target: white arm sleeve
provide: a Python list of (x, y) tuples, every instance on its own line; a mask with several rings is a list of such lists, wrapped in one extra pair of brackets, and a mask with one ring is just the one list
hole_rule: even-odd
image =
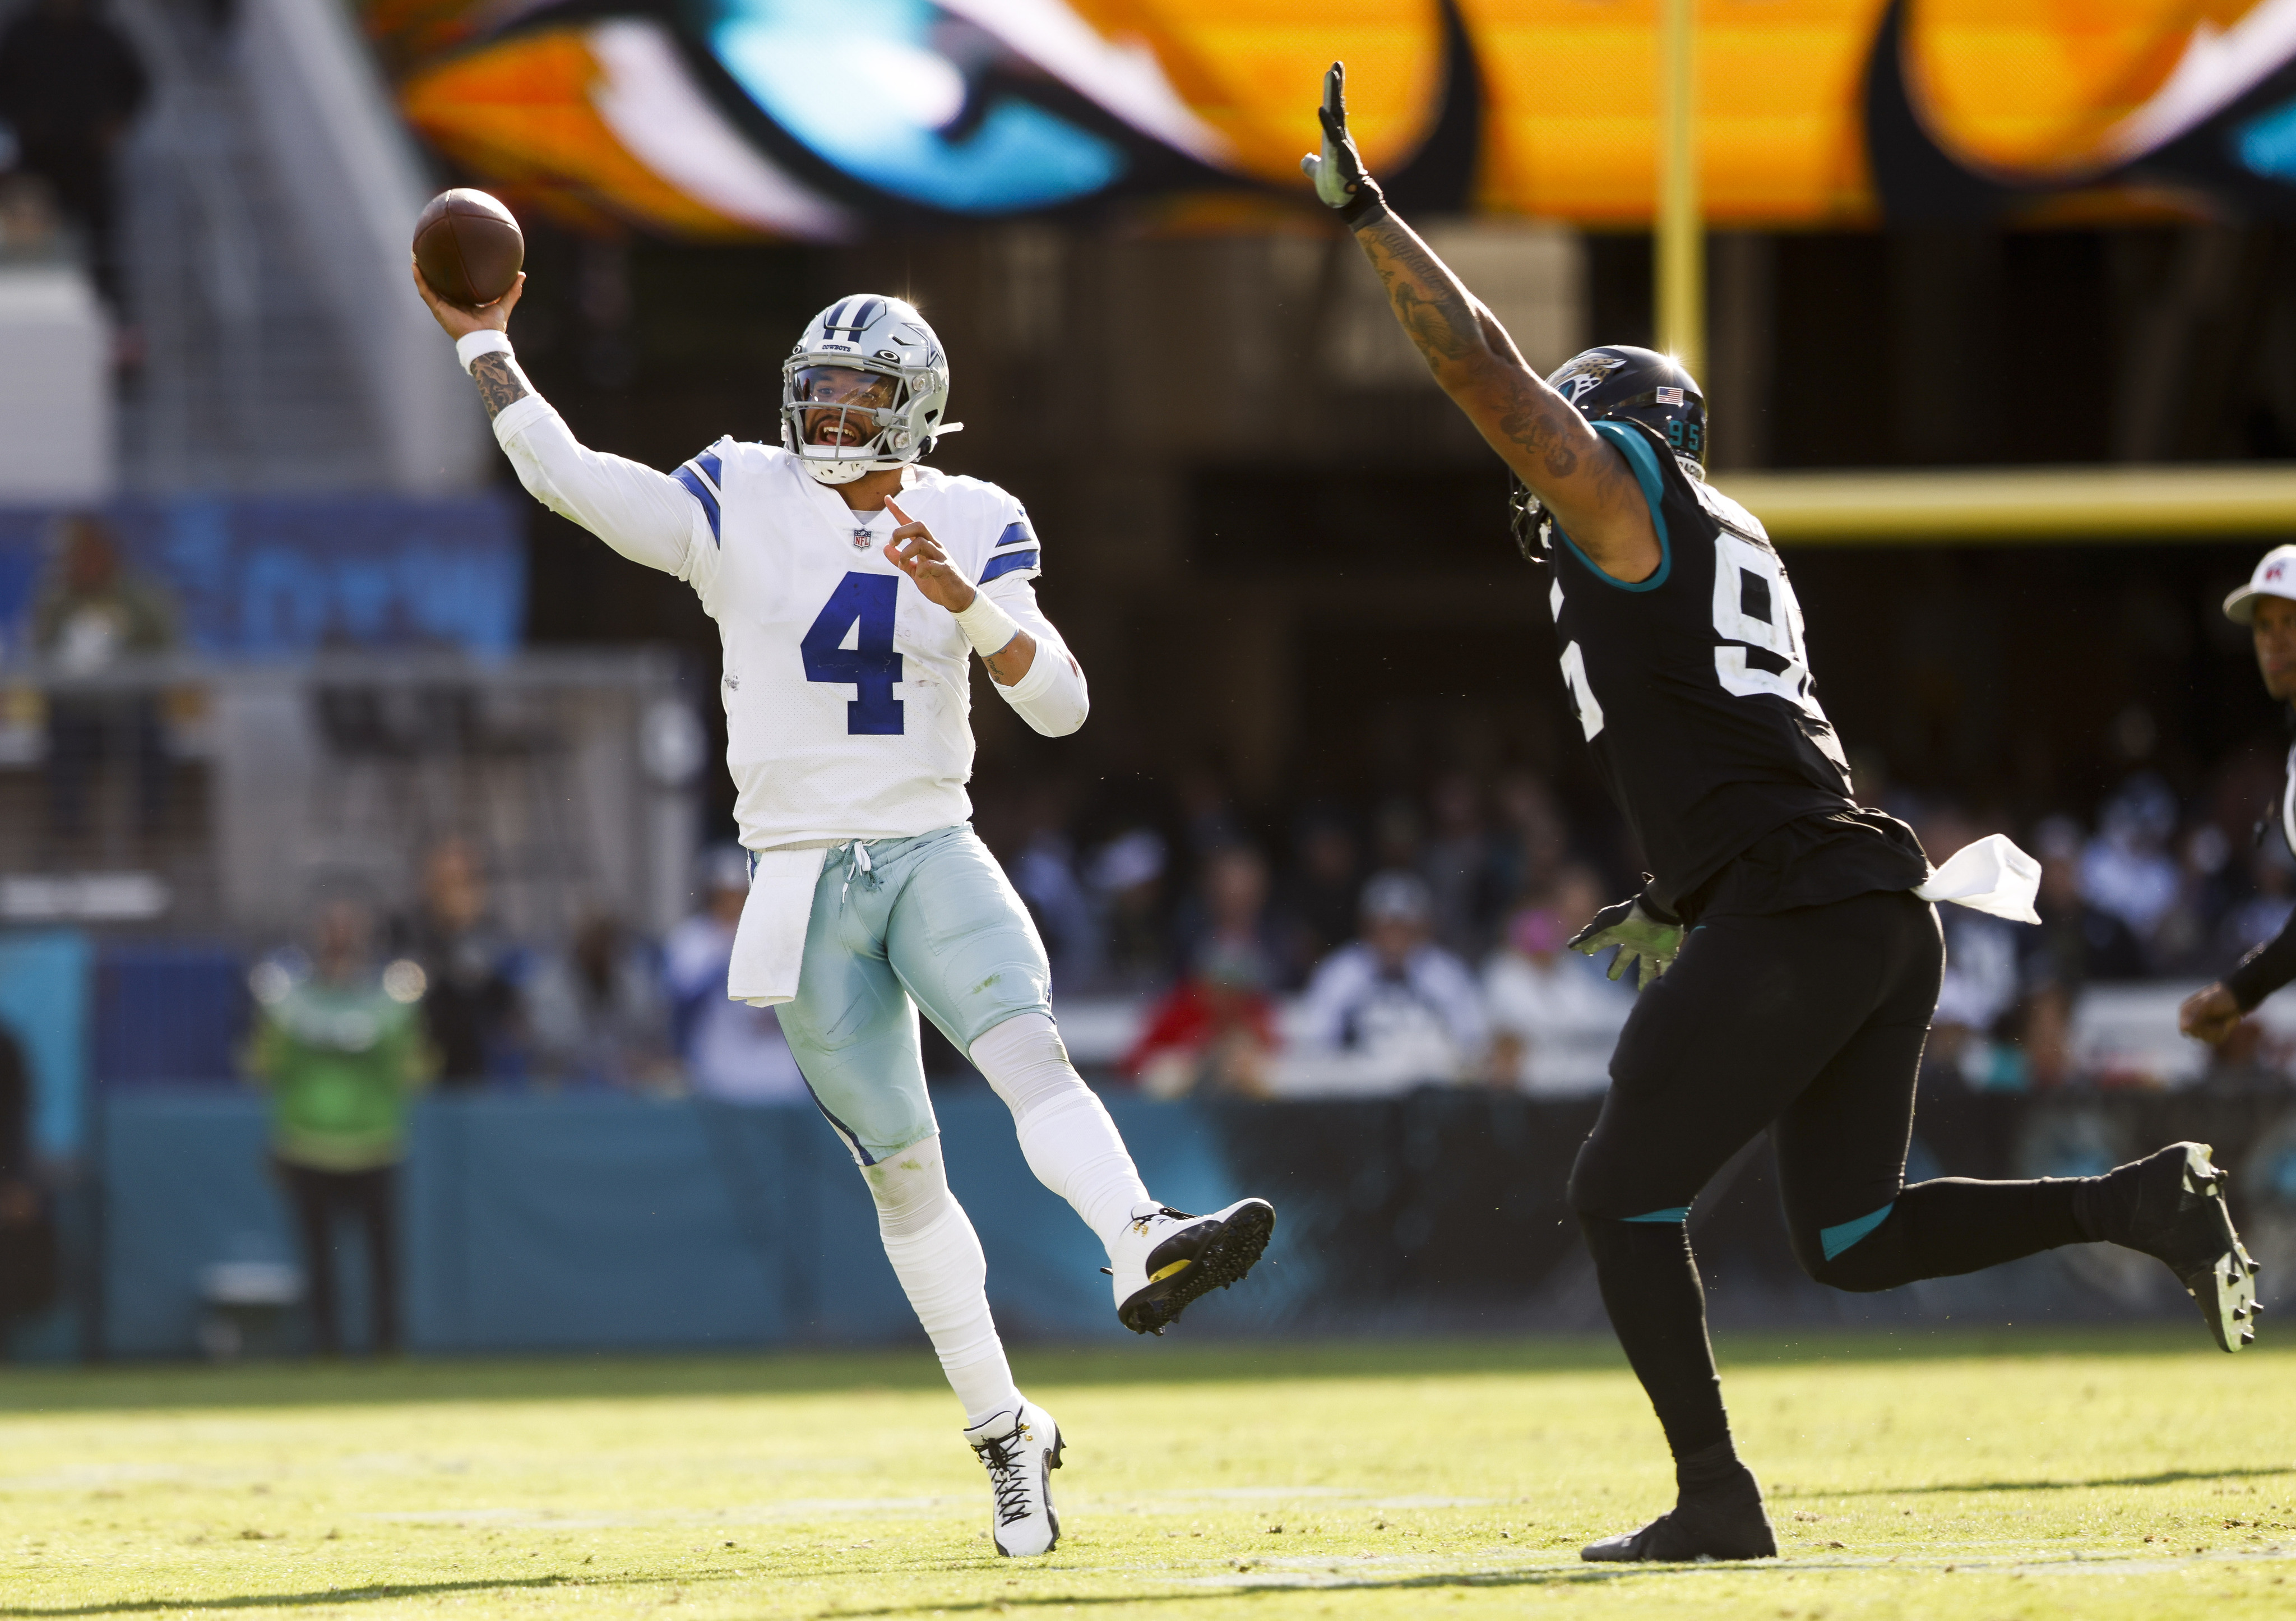
[(1066, 736), (1081, 728), (1089, 712), (1088, 688), (1082, 670), (1041, 609), (1027, 578), (995, 580), (981, 590), (1037, 642), (1036, 654), (1027, 674), (1011, 687), (991, 682), (1006, 704), (1035, 730), (1047, 736)]
[(494, 432), (525, 488), (542, 504), (590, 531), (623, 556), (703, 587), (694, 571), (712, 552), (705, 536), (697, 546), (697, 529), (707, 522), (697, 502), (675, 477), (618, 456), (592, 451), (579, 443), (554, 408), (538, 395), (529, 394), (508, 405), (494, 420)]

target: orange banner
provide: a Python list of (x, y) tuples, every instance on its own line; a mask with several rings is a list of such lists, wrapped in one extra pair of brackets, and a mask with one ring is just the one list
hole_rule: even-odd
[[(485, 0), (373, 0), (365, 19), (415, 128), (474, 178), (533, 198), (572, 220), (613, 217), (668, 235), (841, 238), (907, 220), (1059, 214), (1144, 196), (1223, 191), (1305, 202), (1296, 161), (1315, 142), (1319, 76), (1333, 58), (1348, 62), (1351, 124), (1372, 166), (1415, 203), (1624, 226), (1648, 222), (1655, 189), (1657, 0), (703, 0), (674, 12)], [(2296, 0), (1704, 0), (1696, 7), (1699, 148), (1705, 206), (1716, 223), (1791, 227), (1974, 218), (2296, 212)]]

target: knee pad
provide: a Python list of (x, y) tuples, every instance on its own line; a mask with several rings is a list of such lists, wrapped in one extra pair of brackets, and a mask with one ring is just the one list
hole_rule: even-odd
[(1028, 1013), (1005, 1021), (974, 1041), (968, 1056), (1017, 1118), (1023, 1118), (1049, 1104), (1079, 1093), (1088, 1099), (1092, 1095), (1074, 1066), (1052, 1018), (1041, 1013)]
[(936, 1133), (862, 1170), (876, 1206), (882, 1233), (888, 1240), (924, 1233), (945, 1216), (955, 1203), (947, 1183), (939, 1138)]

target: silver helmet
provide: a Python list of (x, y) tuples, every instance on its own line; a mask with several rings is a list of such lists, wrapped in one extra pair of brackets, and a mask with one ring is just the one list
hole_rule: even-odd
[(783, 366), (781, 415), (783, 444), (820, 483), (835, 485), (914, 461), (931, 451), (938, 435), (956, 431), (962, 424), (943, 423), (949, 384), (947, 362), (935, 333), (911, 303), (882, 295), (857, 295), (837, 300), (812, 318)]

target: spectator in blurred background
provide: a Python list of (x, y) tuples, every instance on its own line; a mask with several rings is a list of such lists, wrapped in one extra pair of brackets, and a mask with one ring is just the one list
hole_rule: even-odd
[(703, 860), (704, 909), (675, 927), (663, 944), (663, 983), (669, 998), (673, 1036), (690, 1086), (700, 1096), (733, 1103), (757, 1104), (805, 1100), (811, 1096), (771, 1007), (755, 1007), (728, 998), (727, 981), (735, 934), (749, 891), (748, 853), (738, 845), (726, 844), (710, 851)]
[(1603, 885), (1588, 869), (1573, 865), (1558, 872), (1548, 893), (1517, 910), (1509, 921), (1505, 942), (1491, 955), (1483, 970), (1482, 992), (1491, 1030), (1490, 1077), (1494, 1084), (1536, 1095), (1564, 1096), (1599, 1092), (1606, 1086), (1608, 1057), (1634, 1002), (1631, 987), (1609, 979), (1603, 965), (1592, 958), (1565, 950), (1565, 942), (1604, 905)]
[(1354, 937), (1362, 877), (1357, 841), (1342, 814), (1333, 807), (1320, 804), (1302, 817), (1295, 840), (1294, 864), (1283, 887), (1281, 909), (1292, 934), (1284, 987), (1299, 983), (1302, 969), (1320, 962)]
[(2179, 869), (2168, 847), (2179, 814), (2174, 794), (2159, 777), (2145, 771), (2131, 778), (2106, 802), (2100, 814), (2099, 829), (2082, 857), (2080, 881), (2083, 895), (2091, 904), (2120, 918), (2141, 942), (2149, 942), (2177, 899), (2181, 886)]
[(2186, 831), (2177, 848), (2178, 892), (2177, 899), (2158, 924), (2148, 956), (2156, 971), (2171, 976), (2211, 975), (2229, 963), (2220, 960), (2217, 937), (2225, 916), (2244, 897), (2245, 883), (2224, 830), (2212, 821), (2202, 821)]
[(454, 835), (433, 845), (423, 860), (418, 909), (405, 929), (399, 950), (420, 965), (429, 987), (422, 1006), (429, 1043), (438, 1057), (442, 1084), (450, 1088), (476, 1087), (493, 1075), (512, 1073), (518, 1062), (522, 1023), (520, 988), (521, 954), (490, 918), (488, 895), (479, 856), (468, 840)]
[(1250, 960), (1250, 980), (1265, 990), (1277, 983), (1285, 944), (1268, 906), (1269, 882), (1266, 863), (1255, 848), (1236, 843), (1209, 853), (1201, 864), (1198, 884), (1181, 909), (1176, 922), (1177, 957), (1187, 973), (1203, 962), (1209, 950)]
[[(65, 679), (98, 676), (128, 657), (150, 657), (172, 651), (178, 642), (174, 608), (163, 586), (122, 563), (116, 542), (102, 520), (78, 514), (63, 521), (54, 561), (38, 592), (31, 615), (31, 643)], [(47, 783), (51, 830), (60, 837), (76, 838), (90, 831), (88, 792), (92, 776), (116, 749), (134, 762), (139, 831), (155, 832), (164, 814), (168, 759), (159, 695), (154, 692), (73, 691), (67, 688), (51, 693), (47, 713)]]
[(2137, 939), (2124, 920), (2092, 903), (2082, 893), (2080, 876), (2083, 840), (2079, 826), (2068, 818), (2051, 818), (2036, 829), (2033, 844), (2042, 869), (2036, 907), (2041, 926), (2020, 929), (2021, 975), (2027, 985), (2052, 984), (2074, 1000), (2090, 982), (2141, 979), (2148, 967)]
[(1491, 879), (1493, 893), (1500, 903), (1519, 905), (1539, 895), (1549, 887), (1570, 856), (1570, 841), (1566, 821), (1547, 783), (1527, 770), (1514, 770), (1501, 778), (1495, 794), (1497, 825), (1491, 842)]
[(1480, 1074), (1488, 1044), (1488, 1029), (1478, 985), (1465, 964), (1431, 942), (1431, 902), (1425, 882), (1411, 872), (1388, 871), (1375, 875), (1365, 886), (1361, 904), (1362, 938), (1337, 952), (1317, 969), (1304, 996), (1299, 1027), (1301, 1042), (1313, 1050), (1355, 1055), (1362, 1064), (1362, 1081), (1399, 1089), (1417, 1083), (1468, 1080)]
[(1152, 829), (1136, 827), (1106, 843), (1094, 853), (1087, 876), (1103, 918), (1105, 984), (1111, 992), (1137, 992), (1161, 987), (1168, 978), (1168, 943), (1164, 932), (1163, 885), (1168, 858), (1164, 839)]
[(651, 1092), (675, 1089), (678, 1067), (670, 1048), (660, 960), (649, 943), (609, 914), (593, 914), (578, 928), (570, 951), (544, 959), (525, 985), (522, 1000), (536, 1054), (537, 1077), (548, 1082), (610, 1086)]
[(1074, 849), (1064, 829), (1068, 794), (1060, 785), (1037, 784), (1028, 796), (1025, 812), (1027, 829), (1021, 847), (1005, 865), (1010, 878), (1036, 924), (1046, 946), (1055, 993), (1089, 989), (1102, 978), (1102, 941), (1099, 922), (1086, 888), (1077, 871)]
[(253, 1078), (271, 1094), (271, 1148), (275, 1167), (291, 1204), (306, 1263), (316, 1347), (323, 1355), (339, 1354), (343, 1344), (337, 1297), (334, 1247), (338, 1222), (347, 1217), (359, 1226), (366, 1247), (373, 1346), (394, 1352), (399, 1345), (396, 1190), (397, 1167), (405, 1156), (409, 1102), (427, 1082), (432, 1067), (417, 1008), (424, 991), (422, 969), (403, 959), (378, 975), (372, 961), (373, 922), (365, 907), (339, 899), (318, 910), (307, 972), (276, 958), (258, 965), (250, 980), (258, 1009), (248, 1064)]
[(1168, 1098), (1193, 1092), (1261, 1098), (1269, 1092), (1269, 1063), (1279, 1044), (1264, 954), (1248, 942), (1231, 942), (1211, 934), (1203, 940), (1189, 972), (1152, 1008), (1138, 1041), (1119, 1066), (1121, 1073), (1136, 1081), (1146, 1096)]
[(1419, 854), (1418, 870), (1427, 885), (1431, 900), (1433, 939), (1445, 949), (1466, 960), (1480, 957), (1503, 898), (1493, 894), (1491, 853), (1482, 821), (1480, 792), (1472, 776), (1454, 770), (1437, 778), (1429, 796), (1432, 833)]
[(124, 320), (125, 300), (117, 247), (115, 156), (148, 93), (148, 81), (140, 60), (123, 35), (98, 15), (93, 0), (35, 0), (21, 9), (0, 36), (0, 120), (12, 128), (17, 143), (19, 165), (46, 181), (62, 212), (86, 238), (92, 279), (116, 318)]

